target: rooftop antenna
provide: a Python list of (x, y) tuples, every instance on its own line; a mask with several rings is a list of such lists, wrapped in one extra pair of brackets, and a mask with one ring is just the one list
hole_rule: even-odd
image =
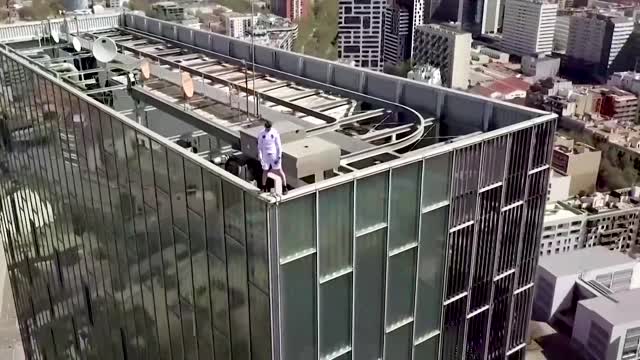
[(251, 0), (251, 45), (252, 51), (251, 49), (252, 59), (252, 91), (254, 96), (255, 108), (255, 114), (256, 118), (259, 118), (259, 103), (258, 98), (256, 93), (255, 78), (256, 75), (255, 70), (255, 44), (254, 37), (256, 21), (255, 17), (254, 8), (254, 0)]

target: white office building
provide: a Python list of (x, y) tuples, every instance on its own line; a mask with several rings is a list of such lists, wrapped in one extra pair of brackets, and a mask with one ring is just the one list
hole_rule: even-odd
[(542, 0), (507, 0), (505, 6), (505, 11), (502, 32), (503, 36), (501, 45), (504, 50), (510, 53), (523, 56), (526, 55), (547, 54), (552, 51), (558, 4), (549, 2)]
[(467, 89), (469, 83), (469, 79), (472, 37), (470, 33), (462, 31), (454, 27), (443, 25), (430, 24), (420, 26), (415, 29), (414, 41), (413, 58), (414, 62), (418, 65), (430, 65), (440, 69), (442, 80), (444, 85), (449, 87), (461, 89)]
[(385, 7), (384, 27), (383, 50), (383, 57), (385, 63), (396, 65), (404, 61), (407, 56), (406, 51), (407, 38), (410, 36), (410, 16), (409, 11), (395, 4)]
[(590, 13), (571, 16), (570, 30), (566, 53), (572, 66), (588, 72), (595, 72), (601, 77), (607, 77), (611, 65), (633, 31), (634, 24), (632, 18), (615, 15)]
[(382, 52), (383, 18), (386, 1), (382, 0), (372, 0), (365, 2), (358, 0), (339, 0), (338, 29), (338, 57), (342, 60), (347, 61), (351, 61), (357, 66), (379, 71), (383, 69)]
[(533, 310), (533, 319), (547, 322), (552, 325), (571, 331), (571, 341), (582, 357), (586, 359), (603, 360), (634, 360), (640, 358), (640, 310), (638, 299), (640, 299), (640, 262), (620, 253), (611, 251), (601, 247), (596, 247), (579, 250), (562, 256), (541, 258), (537, 270)]

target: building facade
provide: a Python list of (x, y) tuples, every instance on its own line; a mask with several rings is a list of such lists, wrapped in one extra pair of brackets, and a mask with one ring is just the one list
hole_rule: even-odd
[(469, 78), (471, 50), (471, 34), (449, 26), (433, 24), (420, 26), (415, 29), (415, 35), (413, 55), (414, 62), (419, 65), (427, 64), (440, 69), (441, 74), (444, 85), (453, 88), (466, 89), (469, 84)]
[[(1, 188), (3, 198), (28, 197), (22, 211), (49, 208), (36, 205), (45, 200), (51, 204), (54, 221), (18, 226), (14, 216), (2, 216), (2, 229), (21, 229), (3, 237), (25, 350), (32, 359), (78, 357), (109, 359), (373, 359), (457, 359), (463, 356), (480, 359), (523, 359), (547, 188), (556, 115), (507, 104), (485, 102), (473, 96), (266, 47), (256, 46), (256, 65), (274, 87), (295, 80), (297, 86), (313, 86), (402, 110), (398, 116), (405, 120), (422, 112), (436, 115), (447, 142), (403, 152), (401, 157), (369, 166), (352, 150), (349, 174), (297, 186), (282, 198), (260, 193), (254, 185), (198, 153), (146, 126), (134, 110), (130, 119), (115, 108), (118, 101), (103, 103), (43, 70), (17, 49), (0, 49), (0, 69), (21, 80), (2, 84), (0, 102), (8, 124), (26, 120), (40, 140), (15, 143), (16, 147), (2, 153), (7, 180)], [(116, 40), (129, 28), (142, 37), (148, 28), (165, 35), (143, 37), (162, 52), (188, 46), (190, 56), (216, 52), (228, 62), (217, 71), (237, 81), (243, 72), (230, 73), (242, 60), (249, 61), (246, 42), (127, 13), (117, 29), (108, 30)], [(193, 113), (194, 103), (174, 105), (160, 98), (152, 111), (164, 111), (192, 126), (204, 126)], [(130, 84), (119, 84), (126, 99), (144, 99), (141, 109), (154, 100), (147, 87)], [(232, 136), (213, 127), (211, 118), (204, 124), (217, 149), (235, 147)], [(164, 57), (163, 67), (150, 64), (153, 75), (173, 85), (170, 57)], [(200, 96), (217, 93), (203, 81), (197, 89)], [(193, 71), (180, 54), (180, 69)], [(83, 46), (90, 47), (92, 36), (82, 36)], [(122, 54), (117, 61), (140, 61)], [(67, 161), (63, 154), (75, 155), (75, 162)], [(273, 116), (264, 105), (260, 115)], [(375, 154), (385, 160), (388, 152)], [(145, 57), (144, 50), (130, 48)], [(284, 73), (287, 81), (275, 80)]]
[(231, 37), (238, 38), (244, 37), (249, 30), (257, 23), (258, 16), (253, 16), (253, 18), (251, 14), (246, 14), (234, 13), (232, 12), (223, 14), (225, 24), (226, 34)]
[(633, 19), (617, 15), (610, 15), (591, 13), (576, 15), (571, 17), (569, 38), (568, 38), (566, 54), (568, 58), (568, 66), (576, 71), (591, 72), (605, 82), (610, 72), (609, 68), (627, 41), (633, 30)]
[(557, 172), (552, 170), (549, 183), (549, 191), (548, 193), (547, 202), (554, 202), (558, 201), (565, 200), (571, 197), (570, 194), (571, 176), (561, 174)]
[(293, 21), (302, 19), (306, 17), (308, 13), (310, 4), (309, 0), (271, 0), (271, 9), (275, 15), (282, 17), (287, 18)]
[(562, 328), (571, 333), (571, 351), (579, 354), (581, 358), (599, 360), (637, 359), (640, 336), (640, 313), (637, 306), (637, 300), (640, 295), (640, 262), (629, 257), (603, 248), (588, 248), (560, 256), (541, 259), (536, 277), (536, 291), (534, 303), (533, 318), (538, 321), (543, 321)]
[(510, 0), (505, 3), (505, 9), (502, 33), (501, 48), (510, 53), (522, 56), (527, 55), (547, 54), (552, 52), (558, 5), (554, 2), (548, 2), (544, 0)]
[(557, 203), (548, 203), (546, 208), (541, 242), (540, 245), (540, 257), (546, 257), (558, 255), (584, 248), (584, 239), (587, 214), (564, 204), (555, 202)]
[(372, 0), (364, 2), (355, 0), (339, 0), (338, 4), (339, 8), (338, 23), (338, 58), (345, 61), (353, 61), (356, 66), (381, 71), (383, 66), (383, 57), (382, 44), (384, 29), (383, 25), (384, 9), (387, 1), (382, 0)]
[(410, 55), (406, 46), (411, 35), (411, 20), (409, 11), (395, 4), (391, 5), (387, 5), (385, 9), (383, 45), (383, 58), (385, 63), (397, 65), (408, 59)]
[(553, 44), (553, 52), (561, 53), (564, 54), (567, 50), (569, 35), (570, 28), (571, 16), (567, 15), (560, 15), (556, 17), (556, 23), (554, 31)]
[(574, 196), (580, 194), (589, 194), (594, 192), (598, 175), (602, 152), (589, 145), (582, 143), (575, 143), (574, 140), (564, 137), (556, 137), (556, 143), (554, 147), (552, 162), (552, 168), (557, 172), (571, 177), (571, 183), (569, 195)]

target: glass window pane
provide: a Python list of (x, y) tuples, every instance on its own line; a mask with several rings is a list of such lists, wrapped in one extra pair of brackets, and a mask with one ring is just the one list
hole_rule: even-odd
[(202, 169), (197, 165), (185, 159), (184, 165), (186, 184), (187, 202), (187, 206), (201, 216), (203, 215), (203, 196), (202, 173)]
[(243, 194), (242, 190), (226, 182), (222, 182), (224, 213), (224, 222), (225, 232), (227, 235), (232, 237), (239, 242), (244, 244), (245, 240), (244, 236), (245, 234), (244, 205)]
[(269, 293), (269, 282), (267, 228), (266, 221), (266, 205), (258, 199), (252, 196), (245, 196), (246, 218), (247, 249), (249, 262), (248, 267), (249, 282), (251, 281), (263, 291)]
[(226, 336), (229, 336), (229, 305), (228, 301), (229, 297), (227, 278), (227, 268), (224, 262), (219, 259), (215, 256), (210, 255), (209, 258), (210, 293), (212, 305), (211, 304), (213, 315), (213, 327), (219, 332)]
[(235, 240), (227, 236), (228, 265), (229, 302), (230, 306), (231, 332), (231, 340), (233, 359), (250, 359), (250, 338), (248, 301), (247, 262), (245, 248)]
[(256, 287), (251, 284), (249, 286), (251, 326), (251, 348), (252, 360), (271, 360), (271, 338), (270, 327), (271, 323), (270, 316), (269, 299), (267, 295)]
[(315, 359), (317, 355), (316, 344), (316, 280), (314, 275), (315, 263), (315, 256), (310, 255), (288, 263), (281, 266), (281, 302), (283, 360)]
[(392, 170), (391, 190), (390, 222), (389, 251), (393, 251), (411, 244), (417, 243), (417, 221), (419, 213), (419, 199), (420, 163), (415, 163), (404, 167), (398, 168)]
[(439, 339), (439, 334), (430, 338), (415, 346), (413, 359), (416, 360), (438, 359)]
[(353, 201), (352, 184), (350, 183), (324, 191), (319, 193), (319, 226), (318, 230), (319, 234), (319, 243), (320, 275), (321, 279), (340, 271), (351, 268), (352, 256), (353, 217)]
[(351, 275), (346, 276), (342, 276), (320, 285), (320, 341), (320, 358), (332, 359), (335, 355), (349, 351), (351, 343), (351, 309), (352, 305), (351, 290)]
[(357, 180), (356, 192), (357, 196), (356, 209), (357, 209), (356, 226), (357, 231), (362, 231), (366, 229), (387, 223), (387, 209), (388, 187), (388, 173), (383, 173)]
[(210, 173), (205, 171), (203, 174), (203, 182), (206, 220), (206, 234), (208, 251), (216, 255), (221, 259), (225, 259), (224, 232), (223, 220), (222, 197), (221, 180)]
[(387, 292), (387, 309), (386, 328), (392, 327), (411, 318), (413, 314), (414, 300), (415, 274), (416, 269), (415, 256), (415, 248), (390, 257), (389, 262)]
[(364, 360), (379, 359), (381, 355), (381, 337), (383, 333), (383, 317), (384, 277), (386, 229), (382, 229), (356, 238), (356, 251), (354, 275), (355, 282), (354, 287), (355, 304), (354, 311), (354, 331), (353, 360)]
[(430, 158), (425, 160), (424, 169), (422, 203), (423, 208), (445, 201), (448, 201), (449, 197), (451, 170), (450, 152), (445, 154)]
[(448, 206), (422, 214), (422, 221), (418, 268), (418, 287), (414, 338), (417, 340), (431, 332), (440, 328), (441, 308), (442, 301), (443, 265), (445, 254), (448, 210)]
[(278, 228), (280, 252), (280, 259), (283, 260), (298, 255), (315, 247), (314, 241), (315, 237), (315, 197), (313, 194), (284, 203), (280, 206), (279, 211)]
[(391, 332), (385, 335), (385, 343), (384, 360), (411, 360), (411, 328), (411, 323), (406, 325)]

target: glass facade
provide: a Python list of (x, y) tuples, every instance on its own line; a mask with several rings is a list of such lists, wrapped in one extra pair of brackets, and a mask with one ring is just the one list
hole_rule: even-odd
[(0, 59), (3, 89), (1, 98), (3, 138), (7, 140), (2, 151), (2, 236), (25, 350), (32, 359), (88, 358), (96, 359), (271, 359), (271, 314), (267, 225), (267, 203), (228, 181), (194, 158), (95, 102), (2, 52)]
[(320, 186), (273, 203), (225, 173), (45, 74), (0, 50), (3, 84), (2, 104), (4, 128), (14, 135), (21, 128), (29, 135), (7, 143), (2, 154), (2, 236), (25, 349), (31, 358), (160, 359), (388, 360), (457, 359), (503, 359), (524, 343), (547, 183), (550, 148), (555, 125), (553, 119), (475, 142), (433, 150), (375, 172), (359, 172), (329, 186)]

